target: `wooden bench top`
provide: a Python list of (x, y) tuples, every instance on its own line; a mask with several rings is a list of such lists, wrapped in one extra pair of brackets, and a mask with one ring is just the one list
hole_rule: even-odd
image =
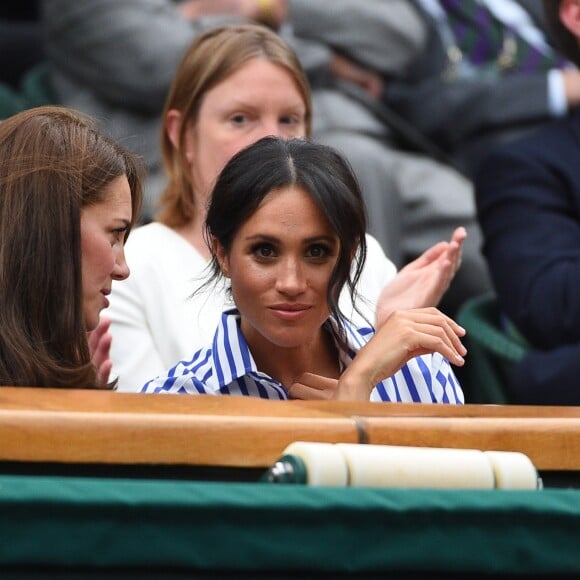
[(245, 397), (128, 394), (102, 391), (1, 387), (0, 392), (0, 461), (117, 464), (187, 465), (237, 467), (270, 467), (288, 444), (296, 440), (355, 443), (360, 442), (441, 447), (456, 447), (522, 451), (530, 457), (538, 469), (563, 470), (580, 470), (580, 407), (552, 407), (473, 405), (460, 406), (423, 404), (274, 401)]

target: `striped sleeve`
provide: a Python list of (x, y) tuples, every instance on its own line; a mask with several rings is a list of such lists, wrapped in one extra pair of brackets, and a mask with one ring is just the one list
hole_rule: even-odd
[(371, 393), (371, 401), (381, 401), (431, 403), (464, 404), (464, 398), (462, 390), (449, 362), (437, 352), (431, 355), (423, 355), (412, 359), (393, 375), (376, 386)]
[(161, 375), (149, 381), (142, 387), (141, 392), (146, 393), (185, 394), (214, 394), (212, 390), (207, 388), (207, 381), (213, 374), (213, 369), (210, 350), (199, 350), (190, 361), (181, 361), (169, 370), (166, 375)]

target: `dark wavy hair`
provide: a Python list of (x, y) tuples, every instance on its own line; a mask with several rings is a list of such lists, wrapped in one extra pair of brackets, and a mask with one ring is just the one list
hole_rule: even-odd
[[(217, 240), (227, 254), (231, 249), (235, 237), (240, 228), (253, 214), (267, 195), (272, 191), (296, 185), (307, 192), (331, 225), (340, 240), (339, 255), (330, 279), (327, 295), (329, 309), (338, 321), (344, 319), (339, 307), (339, 294), (346, 283), (355, 304), (356, 285), (360, 277), (366, 257), (366, 221), (365, 208), (359, 185), (349, 164), (337, 151), (332, 148), (303, 139), (286, 140), (276, 137), (265, 137), (239, 152), (232, 158), (221, 172), (213, 189), (206, 222), (206, 237), (209, 247), (213, 248), (212, 240)], [(217, 256), (212, 248), (211, 273), (210, 282), (220, 280), (222, 275)]]
[(96, 130), (89, 118), (66, 108), (48, 106), (28, 110), (2, 121), (0, 128), (0, 385), (91, 388), (104, 387), (97, 380), (96, 371), (91, 362), (83, 313), (81, 235), (81, 210), (86, 206), (97, 204), (103, 200), (105, 187), (116, 178), (126, 175), (130, 186), (134, 224), (138, 217), (142, 198), (140, 161), (116, 143)]

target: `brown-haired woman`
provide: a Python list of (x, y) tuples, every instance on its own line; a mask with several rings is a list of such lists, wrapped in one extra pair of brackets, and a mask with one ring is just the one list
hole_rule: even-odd
[(142, 199), (140, 164), (135, 157), (96, 130), (89, 119), (73, 111), (59, 107), (42, 107), (25, 111), (0, 123), (0, 321), (0, 385), (87, 388), (106, 388), (111, 363), (107, 361), (107, 349), (99, 348), (102, 331), (91, 341), (98, 360), (92, 360), (87, 333), (98, 328), (100, 311), (107, 306), (112, 280), (123, 280), (130, 274), (124, 256), (124, 244), (130, 229), (137, 219)]

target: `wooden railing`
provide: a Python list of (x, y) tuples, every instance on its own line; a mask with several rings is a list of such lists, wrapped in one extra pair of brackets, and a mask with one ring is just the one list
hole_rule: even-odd
[(129, 394), (98, 391), (2, 387), (0, 391), (0, 462), (49, 463), (215, 466), (250, 468), (266, 468), (274, 462), (289, 443), (296, 440), (366, 443), (522, 451), (528, 455), (539, 470), (580, 471), (580, 407), (495, 406), (479, 405), (451, 406), (447, 405), (286, 401), (278, 402), (245, 397), (187, 396)]

